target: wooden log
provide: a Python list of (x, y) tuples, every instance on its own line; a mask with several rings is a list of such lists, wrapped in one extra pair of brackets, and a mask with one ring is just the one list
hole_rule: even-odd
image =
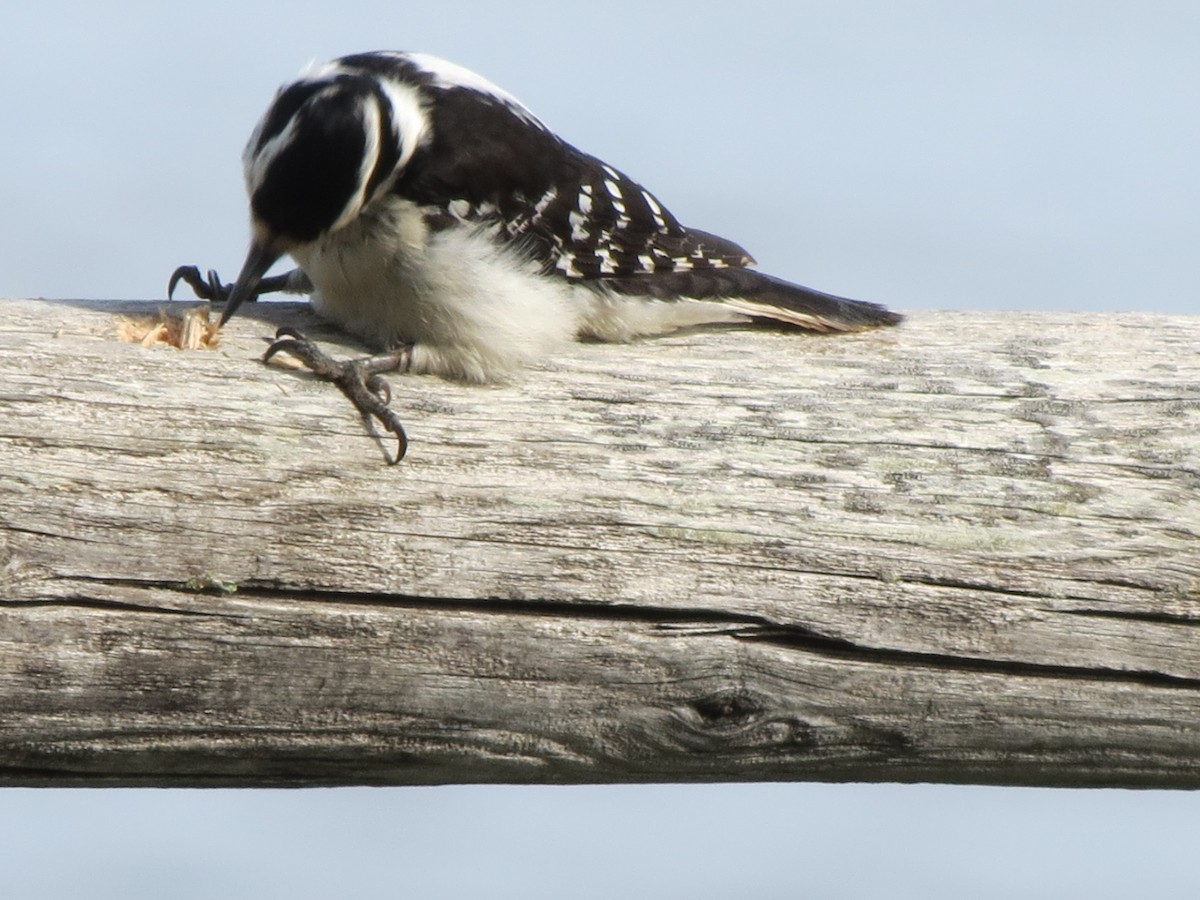
[(336, 342), (302, 305), (261, 303), (230, 323), (216, 350), (147, 349), (117, 339), (117, 315), (153, 312), (159, 305), (3, 300), (0, 319), (0, 785), (265, 785), (800, 780), (918, 781), (1046, 785), (1200, 787), (1200, 318), (1139, 315), (917, 312), (900, 329), (832, 338), (745, 330), (703, 331), (625, 345), (581, 344), (508, 386), (474, 387), (421, 376), (391, 379), (412, 443), (407, 460), (392, 468), (339, 391), (302, 373), (259, 363), (262, 340), (284, 321)]

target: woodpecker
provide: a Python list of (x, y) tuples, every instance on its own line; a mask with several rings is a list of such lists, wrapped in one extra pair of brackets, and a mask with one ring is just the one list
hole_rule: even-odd
[[(342, 388), (365, 416), (375, 416), (406, 445), (382, 371), (429, 373), (474, 382), (497, 381), (581, 338), (621, 341), (697, 325), (752, 321), (782, 323), (813, 331), (842, 332), (898, 323), (902, 317), (880, 305), (833, 296), (756, 271), (752, 256), (730, 240), (681, 224), (655, 195), (614, 167), (562, 140), (509, 93), (465, 68), (423, 53), (372, 52), (346, 56), (310, 69), (279, 90), (249, 139), (242, 158), (252, 226), (249, 250), (236, 282), (226, 286), (214, 272), (183, 265), (171, 276), (169, 295), (182, 279), (202, 298), (225, 302), (222, 326), (243, 303), (271, 290), (310, 294), (314, 310), (380, 353), (364, 359), (335, 363), (294, 330), (281, 329), (265, 358), (287, 351)], [(263, 276), (285, 254), (299, 267), (283, 276)]]

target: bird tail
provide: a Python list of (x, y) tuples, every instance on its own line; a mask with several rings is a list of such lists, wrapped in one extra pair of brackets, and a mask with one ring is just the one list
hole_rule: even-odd
[(754, 318), (784, 323), (813, 331), (860, 331), (864, 329), (897, 324), (905, 317), (877, 303), (840, 297), (747, 269), (740, 269), (741, 274), (753, 277), (739, 280), (750, 282), (738, 294), (722, 301), (723, 306)]
[(685, 270), (648, 276), (628, 276), (606, 279), (606, 284), (620, 294), (652, 297), (659, 300), (692, 299), (708, 301), (762, 323), (775, 322), (819, 332), (848, 332), (898, 324), (904, 317), (879, 304), (840, 297), (791, 283), (755, 270), (733, 266)]

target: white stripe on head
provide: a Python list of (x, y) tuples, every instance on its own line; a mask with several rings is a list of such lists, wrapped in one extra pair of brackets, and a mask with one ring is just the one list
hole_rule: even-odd
[[(380, 75), (376, 81), (387, 97), (392, 109), (393, 122), (399, 133), (401, 143), (397, 170), (406, 165), (414, 153), (428, 138), (428, 118), (423, 109), (418, 89), (414, 86), (386, 75)], [(327, 78), (343, 75), (362, 77), (366, 74), (362, 69), (343, 65), (340, 61), (333, 61), (316, 68), (310, 76)]]
[(546, 128), (530, 110), (513, 95), (482, 76), (459, 65), (429, 54), (417, 52), (396, 54), (410, 62), (423, 72), (433, 77), (435, 86), (443, 89), (460, 87), (474, 90), (492, 97), (510, 109), (522, 119), (541, 128)]

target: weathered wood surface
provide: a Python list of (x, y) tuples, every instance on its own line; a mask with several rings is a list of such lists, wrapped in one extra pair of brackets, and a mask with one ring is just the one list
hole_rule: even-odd
[(133, 306), (3, 300), (0, 318), (0, 784), (268, 784), (781, 780), (914, 780), (1027, 784), (1200, 786), (1200, 319), (1129, 315), (918, 313), (897, 330), (835, 338), (732, 331), (692, 333), (625, 346), (584, 344), (509, 387), (471, 387), (423, 377), (391, 379), (413, 442), (407, 461), (391, 468), (337, 389), (256, 361), (275, 324), (297, 322), (326, 338), (301, 306), (263, 305), (232, 321), (217, 351), (149, 350), (113, 339), (114, 314)]

